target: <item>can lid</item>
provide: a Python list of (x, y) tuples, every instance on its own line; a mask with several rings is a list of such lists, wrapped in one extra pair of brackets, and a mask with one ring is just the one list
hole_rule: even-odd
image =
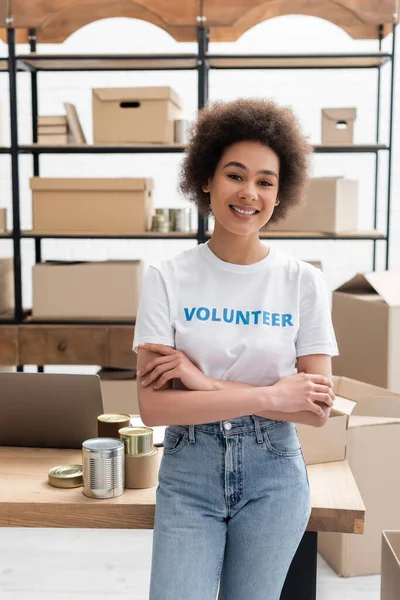
[(129, 421), (130, 419), (130, 415), (124, 414), (103, 414), (98, 416), (98, 421), (105, 422), (116, 422), (114, 423)]
[(152, 433), (152, 429), (147, 427), (142, 426), (132, 426), (130, 427), (126, 427), (122, 428), (117, 432), (121, 435), (130, 436), (139, 436), (148, 435)]
[(48, 474), (48, 478), (49, 484), (55, 487), (64, 488), (69, 488), (78, 487), (83, 485), (83, 470), (82, 465), (77, 465), (73, 464), (71, 465), (59, 465), (54, 467), (49, 470)]

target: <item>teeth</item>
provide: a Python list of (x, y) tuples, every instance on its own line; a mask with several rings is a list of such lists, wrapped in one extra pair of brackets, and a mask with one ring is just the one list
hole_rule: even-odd
[(252, 215), (256, 213), (256, 211), (246, 211), (238, 208), (234, 206), (232, 206), (232, 209), (239, 213), (248, 215)]

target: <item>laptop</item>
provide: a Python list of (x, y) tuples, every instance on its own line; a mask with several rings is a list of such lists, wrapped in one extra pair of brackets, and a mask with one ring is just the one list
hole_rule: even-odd
[(38, 447), (81, 449), (84, 440), (97, 436), (97, 417), (103, 413), (103, 406), (99, 376), (94, 374), (62, 374), (11, 372), (0, 372), (0, 446), (11, 446)]

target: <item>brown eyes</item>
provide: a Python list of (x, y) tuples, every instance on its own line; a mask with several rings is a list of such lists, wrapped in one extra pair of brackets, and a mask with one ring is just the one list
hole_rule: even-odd
[[(229, 176), (227, 177), (236, 181), (243, 181), (243, 177), (237, 174), (231, 174), (233, 173), (226, 175)], [(262, 187), (267, 187), (272, 185), (271, 183), (265, 180), (262, 180), (258, 182)]]

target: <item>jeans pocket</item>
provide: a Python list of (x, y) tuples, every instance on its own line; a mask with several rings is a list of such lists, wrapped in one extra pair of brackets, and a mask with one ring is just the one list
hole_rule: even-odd
[(278, 422), (263, 430), (263, 436), (265, 445), (267, 449), (276, 454), (283, 457), (292, 457), (301, 456), (302, 450), (296, 429), (293, 422), (288, 421), (284, 422)]
[(180, 426), (176, 426), (172, 430), (170, 426), (165, 430), (164, 439), (164, 454), (174, 454), (183, 448), (186, 443), (188, 439), (188, 434), (185, 428)]

